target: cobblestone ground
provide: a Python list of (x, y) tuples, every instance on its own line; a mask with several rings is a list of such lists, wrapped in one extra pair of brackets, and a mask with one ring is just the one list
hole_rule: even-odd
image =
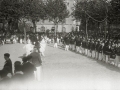
[[(68, 51), (64, 51), (61, 47), (55, 48), (54, 49), (52, 44), (47, 46), (45, 54), (45, 57), (42, 57), (43, 65), (43, 77), (42, 82), (39, 82), (37, 87), (41, 88), (41, 90), (119, 90), (120, 88), (120, 84), (119, 86), (120, 80), (120, 69), (108, 64), (106, 64), (103, 62), (91, 59), (81, 55), (74, 52)], [(24, 45), (20, 44), (16, 44), (10, 45), (12, 44), (8, 44), (0, 47), (0, 55), (1, 59), (0, 68), (2, 68), (4, 63), (4, 58), (3, 56), (5, 52), (9, 52), (11, 54), (11, 58), (13, 62), (17, 60), (21, 60), (20, 55), (21, 57), (24, 53), (25, 52), (23, 48)]]

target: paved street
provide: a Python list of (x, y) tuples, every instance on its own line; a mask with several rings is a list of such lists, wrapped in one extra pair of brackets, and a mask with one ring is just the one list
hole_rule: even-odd
[[(120, 80), (120, 72), (119, 68), (117, 68), (111, 65), (108, 65), (100, 61), (93, 60), (81, 55), (74, 52), (68, 51), (64, 51), (61, 47), (57, 48), (53, 48), (53, 45), (48, 45), (46, 49), (45, 56), (46, 57), (42, 57), (43, 65), (43, 80), (40, 84), (42, 89), (53, 90), (119, 90), (120, 88), (120, 84), (119, 86)], [(4, 57), (3, 56), (5, 52), (9, 52), (11, 54), (11, 58), (13, 62), (17, 60), (21, 60), (20, 56), (21, 56), (26, 52), (23, 50), (23, 46), (25, 45), (20, 44), (16, 44), (10, 45), (12, 44), (8, 44), (4, 46), (1, 46), (0, 49), (0, 55), (1, 59), (0, 68), (4, 67), (3, 66), (4, 61)]]

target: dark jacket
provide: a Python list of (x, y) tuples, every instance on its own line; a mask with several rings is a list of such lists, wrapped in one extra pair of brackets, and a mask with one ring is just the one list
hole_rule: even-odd
[(70, 39), (68, 38), (65, 39), (65, 44), (68, 45), (70, 44)]
[(116, 50), (116, 55), (119, 56), (120, 56), (120, 47), (117, 47)]
[(23, 64), (22, 68), (23, 74), (24, 72), (24, 76), (27, 80), (29, 78), (34, 79), (34, 71), (36, 71), (36, 69), (34, 65), (29, 62), (27, 62)]
[(33, 52), (29, 55), (32, 56), (32, 62), (36, 68), (37, 67), (40, 66), (42, 63), (42, 61), (39, 53), (37, 52)]
[(98, 48), (98, 52), (101, 53), (102, 53), (103, 48), (104, 47), (100, 44)]
[(54, 37), (54, 43), (57, 43), (57, 37)]
[(105, 54), (107, 55), (111, 55), (112, 51), (111, 47), (110, 49), (109, 46), (106, 46), (105, 49)]
[(95, 43), (92, 43), (91, 46), (91, 50), (95, 50)]
[(99, 45), (99, 44), (96, 44), (96, 50), (98, 53)]
[(4, 65), (3, 70), (5, 67), (9, 67), (10, 68), (10, 72), (13, 76), (12, 67), (12, 62), (9, 58), (9, 60), (6, 60)]

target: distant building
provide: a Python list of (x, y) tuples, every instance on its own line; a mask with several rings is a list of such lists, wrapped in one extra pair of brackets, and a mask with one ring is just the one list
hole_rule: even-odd
[[(68, 18), (66, 18), (66, 20), (64, 24), (59, 24), (58, 27), (58, 32), (69, 32), (76, 29), (76, 21), (72, 19), (74, 18), (71, 16)], [(41, 21), (37, 23), (37, 32), (45, 32), (46, 30), (50, 30), (50, 32), (53, 28), (54, 30), (54, 23), (47, 20), (46, 20), (43, 22)], [(73, 0), (65, 0), (67, 7), (70, 12), (71, 13), (74, 6), (75, 1)]]

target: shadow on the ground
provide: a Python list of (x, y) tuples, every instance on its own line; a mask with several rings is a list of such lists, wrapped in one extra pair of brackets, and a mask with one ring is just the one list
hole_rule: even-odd
[[(97, 63), (101, 65), (110, 70), (115, 71), (120, 73), (120, 68), (119, 67), (115, 67), (113, 64), (107, 63), (104, 61), (98, 60), (91, 58), (89, 59), (97, 62)], [(88, 58), (89, 58), (89, 57), (88, 56)]]
[(102, 61), (97, 60), (97, 63), (105, 67), (110, 70), (115, 71), (120, 73), (120, 68), (119, 67), (115, 67), (114, 65), (107, 63), (106, 63)]
[[(90, 60), (95, 61), (99, 64), (105, 67), (110, 70), (115, 71), (120, 73), (120, 68), (119, 67), (115, 67), (114, 65), (107, 63), (104, 62), (99, 60), (94, 59), (90, 57), (88, 57), (85, 55), (79, 53), (72, 50), (68, 50), (76, 54), (78, 54), (82, 56), (86, 57)], [(58, 48), (64, 50), (64, 47), (62, 45), (58, 45)], [(49, 44), (47, 45), (54, 48), (53, 44)]]

